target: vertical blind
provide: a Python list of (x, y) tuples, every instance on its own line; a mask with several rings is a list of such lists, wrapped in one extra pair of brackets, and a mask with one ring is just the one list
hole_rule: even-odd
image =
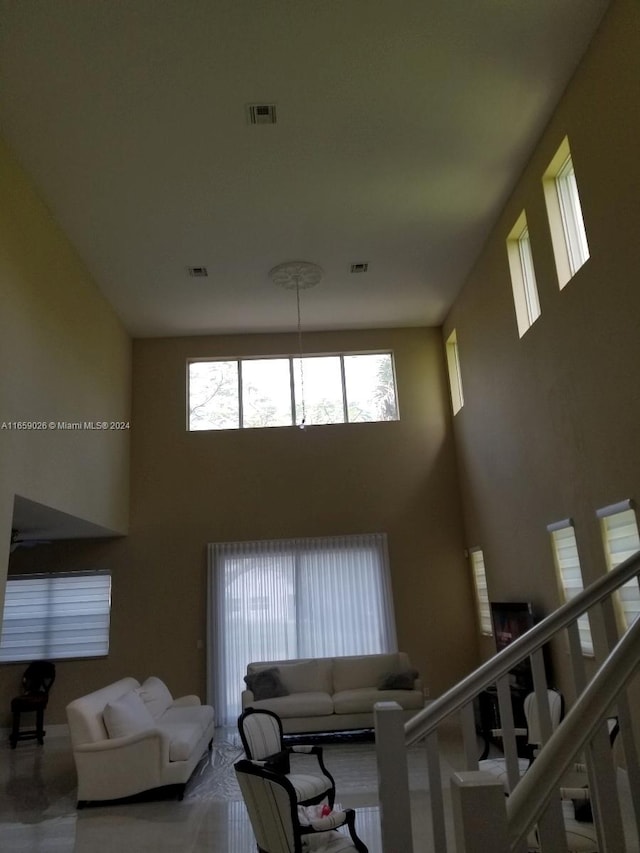
[(386, 540), (386, 534), (210, 544), (209, 549), (208, 650), (208, 699), (215, 707), (217, 724), (232, 725), (240, 712), (240, 701), (246, 667), (249, 662), (376, 653), (396, 650), (396, 640)]
[(108, 654), (111, 594), (111, 574), (107, 571), (86, 572), (16, 576), (7, 578), (0, 648), (0, 662), (16, 662), (46, 658), (52, 660), (85, 657), (96, 657)]

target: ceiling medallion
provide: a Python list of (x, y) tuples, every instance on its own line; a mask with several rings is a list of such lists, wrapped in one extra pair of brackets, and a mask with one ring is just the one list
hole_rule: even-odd
[(302, 261), (293, 261), (280, 264), (270, 270), (269, 276), (275, 284), (288, 290), (307, 289), (314, 287), (320, 282), (323, 276), (323, 271), (321, 267), (313, 263)]

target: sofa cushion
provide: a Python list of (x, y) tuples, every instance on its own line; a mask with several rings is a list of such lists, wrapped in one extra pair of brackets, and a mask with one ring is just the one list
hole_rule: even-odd
[(164, 718), (158, 723), (157, 728), (168, 737), (170, 745), (169, 748), (169, 761), (186, 761), (191, 757), (202, 735), (202, 730), (199, 725), (191, 723), (165, 722)]
[(337, 693), (342, 691), (366, 687), (377, 688), (380, 679), (383, 674), (397, 670), (399, 666), (399, 660), (397, 652), (388, 654), (366, 655), (334, 658), (333, 665), (333, 692)]
[(165, 724), (178, 725), (189, 725), (199, 730), (200, 734), (204, 733), (213, 719), (213, 707), (209, 705), (196, 705), (194, 706), (173, 706), (166, 710), (158, 722), (158, 726), (161, 727)]
[(289, 663), (279, 663), (280, 675), (283, 683), (289, 693), (316, 692), (331, 693), (333, 689), (332, 674), (332, 664), (331, 659), (312, 659)]
[(414, 689), (415, 680), (419, 675), (418, 670), (411, 668), (399, 670), (395, 672), (384, 673), (377, 686), (381, 690), (410, 690)]
[(250, 707), (272, 711), (282, 718), (331, 715), (334, 708), (332, 698), (329, 694), (321, 692), (302, 692), (281, 697), (259, 701), (250, 702)]
[(149, 711), (136, 691), (132, 690), (121, 698), (107, 704), (104, 709), (103, 716), (105, 727), (110, 738), (126, 737), (155, 727), (155, 722)]
[(289, 691), (284, 686), (280, 677), (280, 670), (276, 667), (270, 667), (245, 676), (244, 679), (248, 689), (252, 692), (256, 700), (264, 700), (287, 695)]
[(376, 702), (383, 702), (396, 701), (404, 710), (421, 709), (424, 703), (422, 693), (418, 691), (399, 690), (395, 691), (386, 690), (382, 691), (375, 688), (357, 688), (338, 692), (333, 697), (334, 710), (336, 714), (348, 714), (372, 712)]
[(161, 679), (152, 675), (144, 681), (137, 691), (153, 718), (156, 720), (163, 714), (173, 701), (173, 697), (169, 690)]

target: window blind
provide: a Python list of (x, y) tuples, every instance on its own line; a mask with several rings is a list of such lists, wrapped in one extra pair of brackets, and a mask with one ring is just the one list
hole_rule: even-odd
[(95, 657), (108, 655), (111, 594), (111, 575), (109, 571), (86, 572), (16, 576), (7, 578), (0, 648), (0, 662), (28, 661), (44, 658), (51, 660), (86, 657)]
[(484, 559), (483, 553), (481, 549), (472, 549), (470, 553), (473, 574), (476, 593), (476, 598), (481, 634), (488, 636), (492, 636), (493, 632)]
[[(583, 591), (584, 587), (574, 527), (570, 519), (555, 525), (550, 525), (548, 528), (551, 538), (557, 575), (561, 591), (565, 602), (568, 602)], [(593, 656), (594, 652), (589, 620), (587, 614), (583, 614), (577, 621), (581, 647), (583, 654)]]
[[(629, 501), (596, 511), (601, 520), (607, 565), (609, 572), (640, 549), (640, 540), (635, 511)], [(623, 585), (618, 592), (618, 601), (626, 629), (630, 626), (640, 612), (640, 589), (636, 578)]]

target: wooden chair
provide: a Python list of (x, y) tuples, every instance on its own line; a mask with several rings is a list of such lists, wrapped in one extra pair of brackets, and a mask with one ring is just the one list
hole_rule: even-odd
[[(285, 746), (281, 719), (274, 713), (267, 710), (248, 708), (238, 717), (238, 727), (245, 752), (247, 758), (255, 762), (261, 762), (266, 769), (285, 776), (296, 792), (297, 802), (302, 805), (320, 803), (325, 797), (332, 808), (335, 799), (335, 781), (324, 764), (322, 747), (313, 745)], [(314, 769), (319, 769), (321, 775), (291, 772), (290, 757), (293, 753), (297, 756), (312, 756), (316, 759)]]
[[(55, 680), (56, 672), (53, 662), (40, 660), (31, 663), (25, 671), (22, 679), (23, 693), (11, 699), (12, 729), (9, 737), (12, 750), (16, 747), (18, 741), (35, 738), (41, 746), (45, 735), (44, 724), (44, 712), (47, 707), (49, 692)], [(36, 717), (35, 728), (22, 731), (20, 727), (21, 721), (21, 714), (26, 712), (35, 713)]]
[[(335, 812), (320, 818), (308, 817), (308, 809), (299, 805), (295, 789), (286, 777), (268, 770), (262, 765), (245, 759), (235, 764), (234, 768), (257, 843), (259, 853), (300, 853), (320, 849), (325, 853), (368, 853), (368, 848), (356, 834), (355, 825), (355, 811), (351, 809)], [(342, 825), (347, 827), (349, 836), (337, 831)]]

